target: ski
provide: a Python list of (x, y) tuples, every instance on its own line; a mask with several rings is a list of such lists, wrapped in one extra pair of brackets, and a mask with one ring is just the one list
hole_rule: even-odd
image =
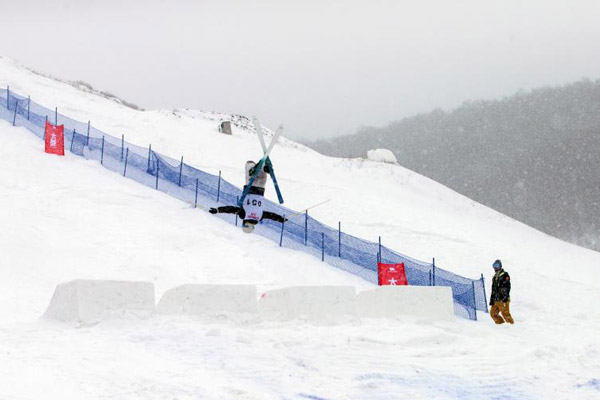
[[(278, 199), (279, 203), (283, 204), (284, 202), (275, 174), (273, 166), (269, 157), (266, 157), (265, 163), (269, 168), (270, 172), (269, 173), (273, 182)], [(267, 148), (265, 144), (263, 132), (259, 122), (254, 116), (253, 121), (263, 152), (266, 152)], [(278, 129), (278, 131), (282, 129), (281, 125)], [(278, 135), (276, 131), (276, 137)]]
[(274, 169), (270, 160), (270, 158), (267, 158), (266, 163), (266, 165), (268, 165), (270, 171), (269, 174), (271, 176), (275, 189), (278, 199), (279, 203), (283, 205), (284, 201), (281, 193), (279, 187), (274, 171)]
[(258, 163), (255, 168), (255, 170), (248, 183), (242, 193), (238, 201), (238, 206), (242, 208), (243, 202), (249, 191), (254, 181), (264, 166), (267, 159), (268, 159), (269, 155), (276, 143), (283, 129), (281, 125), (277, 130), (272, 139), (268, 147), (264, 153), (263, 156)]

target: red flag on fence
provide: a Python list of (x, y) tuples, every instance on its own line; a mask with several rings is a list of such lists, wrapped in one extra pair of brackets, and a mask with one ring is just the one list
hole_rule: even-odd
[(46, 121), (45, 132), (45, 152), (64, 156), (64, 125), (57, 126), (50, 123)]
[(407, 285), (407, 280), (405, 271), (405, 267), (404, 263), (394, 264), (388, 264), (378, 263), (378, 269), (379, 285)]

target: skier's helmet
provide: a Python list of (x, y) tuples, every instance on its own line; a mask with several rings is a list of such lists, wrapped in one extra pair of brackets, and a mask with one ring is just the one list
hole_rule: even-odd
[(252, 233), (254, 229), (254, 228), (258, 221), (251, 219), (244, 219), (242, 223), (242, 230), (246, 233)]
[(493, 263), (493, 268), (497, 270), (502, 268), (502, 263), (499, 259), (497, 260)]

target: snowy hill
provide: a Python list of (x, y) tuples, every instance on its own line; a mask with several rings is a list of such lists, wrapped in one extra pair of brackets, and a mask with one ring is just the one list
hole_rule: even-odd
[[(0, 180), (2, 264), (0, 286), (0, 353), (8, 355), (0, 360), (0, 398), (98, 398), (347, 398), (596, 398), (600, 392), (600, 368), (596, 362), (600, 347), (594, 339), (600, 326), (598, 309), (600, 254), (559, 241), (478, 204), (426, 178), (395, 165), (325, 157), (286, 139), (271, 155), (289, 208), (300, 209), (326, 199), (332, 200), (312, 212), (315, 217), (334, 227), (340, 219), (349, 233), (374, 241), (380, 234), (387, 246), (419, 259), (434, 258), (448, 270), (476, 279), (483, 272), (489, 284), (492, 260), (500, 257), (513, 278), (513, 309), (516, 325), (495, 327), (485, 314), (478, 323), (462, 320), (446, 323), (418, 320), (364, 323), (324, 328), (293, 323), (246, 326), (225, 323), (204, 325), (192, 320), (125, 321), (78, 328), (39, 320), (57, 283), (78, 278), (143, 280), (154, 282), (159, 293), (180, 283), (255, 283), (265, 288), (290, 284), (350, 284), (362, 289), (370, 284), (307, 255), (280, 248), (259, 236), (246, 235), (217, 219), (75, 156), (49, 157), (41, 152), (41, 141), (26, 131), (0, 120)], [(207, 170), (222, 170), (224, 178), (241, 186), (243, 162), (261, 155), (253, 132), (236, 128), (232, 137), (216, 132), (218, 114), (188, 110), (140, 111), (35, 74), (0, 58), (0, 82), (46, 106), (58, 106), (61, 113), (83, 121), (90, 120), (98, 128), (142, 146), (152, 143), (153, 148), (176, 159), (183, 155), (188, 163)], [(60, 247), (48, 246), (47, 237), (60, 237)]]

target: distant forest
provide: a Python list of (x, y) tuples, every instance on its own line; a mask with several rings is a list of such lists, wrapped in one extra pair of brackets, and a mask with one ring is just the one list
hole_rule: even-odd
[(600, 81), (583, 80), (572, 84), (558, 87), (546, 87), (516, 94), (499, 100), (467, 102), (453, 111), (438, 110), (393, 122), (383, 128), (363, 127), (355, 134), (306, 144), (324, 154), (341, 157), (365, 157), (368, 149), (387, 148), (393, 152), (401, 165), (437, 181), (477, 201), (551, 235), (573, 243), (600, 251)]

